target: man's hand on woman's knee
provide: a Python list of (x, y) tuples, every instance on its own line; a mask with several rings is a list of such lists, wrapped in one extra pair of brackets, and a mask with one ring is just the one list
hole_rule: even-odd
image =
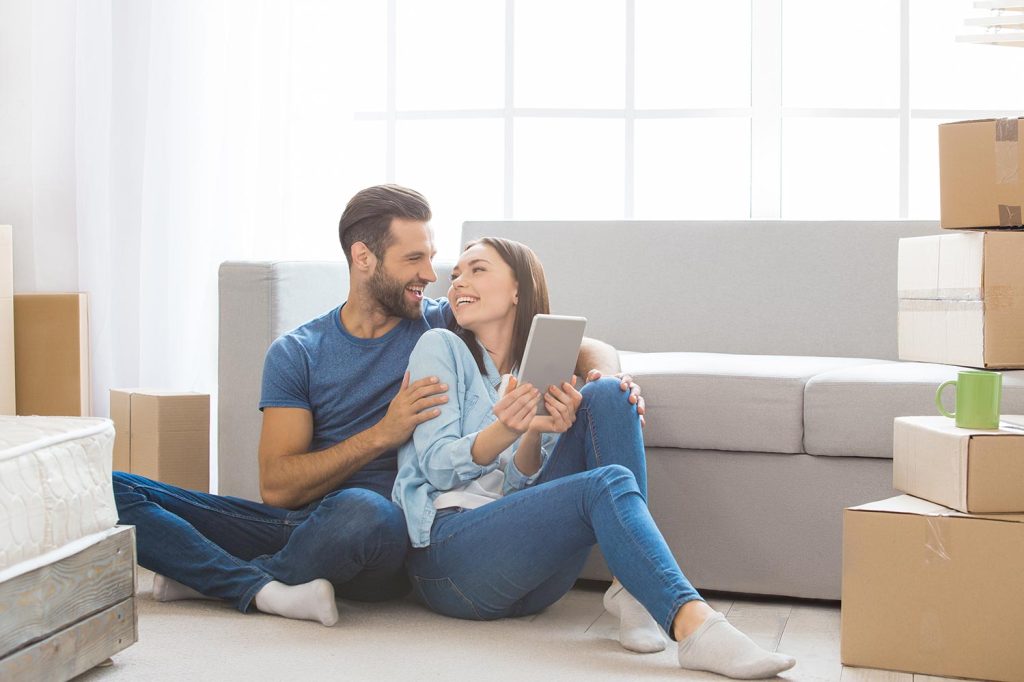
[[(624, 372), (620, 372), (610, 375), (620, 380), (620, 389), (624, 392), (628, 392), (628, 403), (637, 405), (637, 410), (640, 417), (641, 426), (645, 426), (645, 403), (641, 393), (641, 388), (635, 382), (630, 374)], [(604, 376), (599, 370), (591, 369), (587, 374), (586, 379), (586, 383), (598, 380)]]

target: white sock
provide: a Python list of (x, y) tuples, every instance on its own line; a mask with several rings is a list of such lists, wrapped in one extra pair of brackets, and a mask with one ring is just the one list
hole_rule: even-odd
[(625, 649), (640, 653), (650, 653), (659, 652), (665, 649), (665, 641), (657, 624), (648, 611), (616, 580), (606, 592), (603, 598), (604, 607), (611, 615), (619, 617), (619, 641)]
[(766, 651), (729, 623), (722, 614), (715, 612), (688, 637), (678, 643), (678, 659), (680, 666), (687, 669), (713, 672), (737, 679), (757, 679), (771, 677), (794, 666), (796, 662), (793, 657)]
[(157, 601), (165, 602), (194, 599), (215, 600), (218, 598), (207, 596), (193, 589), (174, 580), (159, 574), (154, 574), (153, 585), (153, 596)]
[(324, 579), (316, 579), (303, 584), (291, 586), (275, 581), (266, 584), (255, 596), (254, 600), (257, 609), (263, 612), (295, 619), (320, 621), (325, 626), (333, 626), (338, 621), (338, 614), (333, 587), (330, 582)]

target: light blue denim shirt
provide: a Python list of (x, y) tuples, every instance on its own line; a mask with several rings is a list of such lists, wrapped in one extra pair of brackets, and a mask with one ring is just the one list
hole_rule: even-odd
[[(506, 460), (504, 494), (521, 489), (535, 482), (540, 471), (529, 477), (516, 468), (512, 456), (519, 444), (518, 440), (489, 465), (478, 465), (472, 460), (471, 449), (478, 432), (497, 420), (492, 409), (498, 398), (496, 388), (500, 383), (500, 376), (488, 353), (482, 352), (487, 375), (482, 375), (465, 343), (450, 330), (432, 329), (422, 334), (409, 359), (410, 382), (429, 376), (438, 376), (440, 383), (448, 384), (448, 402), (440, 405), (441, 414), (417, 426), (412, 437), (398, 450), (398, 472), (392, 494), (393, 500), (403, 509), (413, 547), (424, 547), (430, 545), (430, 530), (436, 513), (432, 502), (437, 496), (498, 468), (502, 460)], [(541, 470), (555, 445), (559, 434), (543, 434), (541, 440)]]

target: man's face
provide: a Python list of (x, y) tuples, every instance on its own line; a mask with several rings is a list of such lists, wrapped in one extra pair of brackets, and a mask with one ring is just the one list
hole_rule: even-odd
[(389, 228), (393, 241), (377, 264), (368, 282), (369, 293), (387, 315), (413, 319), (420, 317), (424, 286), (438, 279), (430, 263), (435, 254), (431, 231), (426, 222), (394, 217)]

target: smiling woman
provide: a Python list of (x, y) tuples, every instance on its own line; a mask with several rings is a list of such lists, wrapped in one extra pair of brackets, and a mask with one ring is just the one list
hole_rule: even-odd
[[(646, 459), (638, 410), (626, 400), (615, 379), (597, 379), (577, 391), (574, 382), (544, 388), (509, 380), (504, 394), (497, 393), (502, 374), (515, 373), (521, 362), (530, 324), (536, 314), (549, 312), (544, 272), (533, 250), (518, 242), (486, 237), (467, 245), (453, 271), (448, 297), (454, 313), (456, 332), (435, 328), (422, 334), (409, 359), (409, 381), (435, 376), (447, 389), (437, 417), (419, 423), (398, 454), (399, 469), (391, 497), (403, 509), (412, 547), (407, 563), (413, 586), (424, 605), (445, 615), (476, 621), (535, 614), (570, 591), (592, 547), (599, 544), (616, 579), (604, 598), (605, 608), (620, 619), (619, 642), (632, 651), (651, 652), (665, 649), (658, 625), (679, 643), (677, 657), (682, 668), (712, 671), (739, 678), (768, 677), (794, 666), (794, 658), (763, 650), (709, 607), (683, 574), (647, 508)], [(541, 399), (548, 412), (536, 414)]]

